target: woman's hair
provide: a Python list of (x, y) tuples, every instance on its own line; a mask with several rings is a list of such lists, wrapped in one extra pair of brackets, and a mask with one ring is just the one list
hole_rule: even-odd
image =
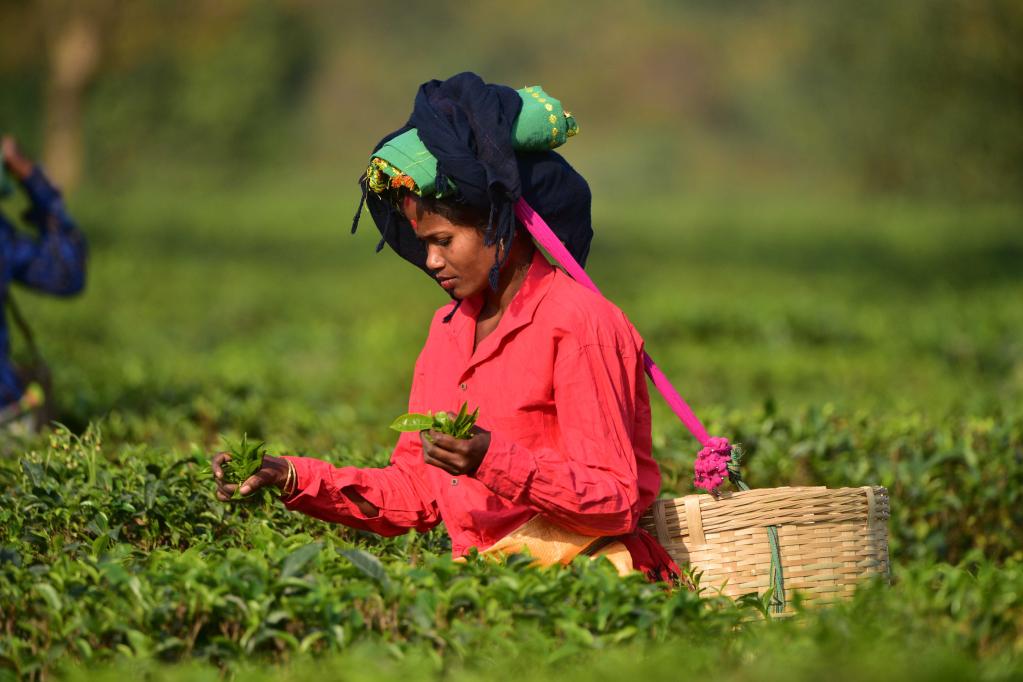
[(400, 188), (394, 195), (395, 205), (400, 207), (406, 197), (411, 197), (419, 203), (428, 212), (437, 214), (457, 225), (467, 225), (482, 231), (488, 230), (489, 212), (458, 201), (452, 198), (422, 197), (404, 188)]

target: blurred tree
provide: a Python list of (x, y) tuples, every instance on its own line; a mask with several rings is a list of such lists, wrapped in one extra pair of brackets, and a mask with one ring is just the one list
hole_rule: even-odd
[(46, 91), (43, 161), (52, 177), (65, 188), (73, 189), (81, 178), (83, 159), (83, 113), (85, 93), (97, 76), (105, 41), (108, 37), (109, 27), (118, 5), (119, 0), (41, 0), (38, 4), (49, 64), (49, 72)]
[(316, 43), (310, 39), (308, 27), (314, 16), (273, 0), (184, 0), (172, 3), (142, 3), (128, 7), (112, 48), (109, 63), (90, 103), (89, 138), (101, 180), (136, 175), (142, 167), (152, 175), (163, 169), (186, 169), (189, 176), (241, 177), (258, 166), (278, 161), (302, 134), (290, 128), (306, 104), (304, 93), (306, 78), (314, 63)]

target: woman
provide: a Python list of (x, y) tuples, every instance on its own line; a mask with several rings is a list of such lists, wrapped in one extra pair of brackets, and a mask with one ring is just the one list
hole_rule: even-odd
[[(467, 441), (440, 433), (402, 434), (387, 468), (338, 467), (312, 458), (266, 457), (262, 470), (240, 485), (244, 496), (267, 484), (281, 488), (286, 507), (323, 519), (390, 536), (445, 524), (456, 558), (474, 548), (492, 555), (527, 550), (542, 564), (565, 563), (580, 553), (607, 556), (622, 573), (640, 569), (652, 579), (666, 579), (678, 572), (667, 553), (636, 524), (659, 492), (660, 473), (651, 456), (650, 407), (643, 371), (642, 340), (620, 310), (552, 266), (516, 224), (512, 206), (522, 197), (543, 214), (576, 259), (584, 262), (591, 238), (589, 189), (584, 181), (553, 149), (575, 133), (574, 119), (538, 87), (518, 91), (486, 83), (469, 73), (422, 85), (409, 124), (380, 141), (363, 178), (364, 199), (387, 245), (429, 274), (454, 299), (434, 315), (427, 340), (416, 365), (409, 403), (411, 412), (456, 411), (463, 402), (479, 409), (479, 424)], [(212, 462), (220, 500), (228, 501), (236, 488), (222, 482), (223, 452)]]
[[(0, 199), (14, 189), (5, 182), (7, 171), (18, 181), (28, 198), (29, 208), (21, 216), (35, 228), (36, 234), (31, 235), (19, 229), (0, 210), (0, 441), (4, 440), (4, 432), (25, 433), (37, 430), (46, 422), (49, 372), (36, 351), (34, 342), (9, 293), (10, 285), (15, 282), (34, 290), (58, 296), (70, 296), (80, 293), (85, 286), (87, 249), (85, 237), (69, 215), (59, 192), (51, 183), (39, 165), (23, 154), (14, 138), (6, 135), (0, 138)], [(5, 308), (10, 308), (13, 319), (36, 357), (32, 366), (18, 366), (10, 358), (10, 344)]]

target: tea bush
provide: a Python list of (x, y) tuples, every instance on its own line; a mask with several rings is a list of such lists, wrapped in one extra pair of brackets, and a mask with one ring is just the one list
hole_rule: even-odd
[[(122, 656), (163, 660), (203, 660), (230, 668), (245, 660), (286, 661), (301, 655), (320, 655), (375, 644), (427, 652), (438, 668), (469, 660), (481, 651), (499, 659), (514, 655), (514, 642), (531, 637), (542, 643), (538, 660), (554, 667), (559, 659), (628, 642), (727, 641), (741, 633), (758, 641), (762, 606), (756, 600), (737, 605), (714, 595), (665, 590), (636, 578), (621, 580), (609, 565), (581, 560), (567, 570), (539, 571), (514, 558), (501, 567), (475, 559), (464, 565), (453, 563), (441, 532), (384, 539), (259, 505), (223, 505), (213, 498), (206, 454), (199, 449), (178, 458), (148, 447), (105, 446), (97, 428), (79, 437), (61, 430), (40, 448), (0, 461), (0, 571), (0, 662), (22, 675), (40, 674), (68, 660), (103, 661)], [(811, 414), (787, 419), (762, 417), (757, 433), (775, 438), (748, 439), (750, 478), (790, 480), (794, 475), (776, 454), (785, 438), (793, 438), (810, 471), (832, 485), (859, 483), (883, 476), (893, 492), (893, 557), (897, 560), (896, 587), (869, 587), (851, 604), (810, 616), (810, 628), (855, 627), (882, 641), (895, 618), (912, 632), (926, 631), (967, 662), (1018, 651), (1023, 620), (1023, 572), (1013, 544), (1021, 513), (1011, 496), (992, 499), (973, 514), (1007, 525), (969, 541), (952, 514), (937, 513), (949, 499), (941, 486), (929, 486), (914, 466), (885, 468), (889, 453), (881, 450), (867, 465), (846, 456), (844, 469), (826, 435), (840, 423), (853, 443), (894, 442), (909, 463), (934, 458), (925, 448), (937, 438), (926, 426), (881, 425), (875, 433), (868, 422)], [(995, 474), (977, 463), (995, 462), (1008, 443), (1019, 452), (1019, 420), (997, 428), (981, 424), (965, 431), (971, 454), (944, 460), (960, 463), (942, 471), (954, 480), (970, 478), (972, 461), (977, 481), (993, 480)], [(956, 566), (938, 561), (953, 541), (963, 560)], [(689, 467), (672, 468), (668, 459), (663, 467), (680, 481)], [(755, 423), (751, 416), (732, 415), (738, 425)], [(901, 490), (908, 497), (918, 504), (901, 506)], [(894, 428), (902, 429), (903, 440), (890, 438)], [(811, 434), (820, 448), (805, 448)], [(992, 464), (1003, 475), (1020, 476)]]

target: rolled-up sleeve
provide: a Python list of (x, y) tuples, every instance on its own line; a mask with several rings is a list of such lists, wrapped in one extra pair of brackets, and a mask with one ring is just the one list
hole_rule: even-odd
[[(401, 435), (389, 466), (381, 468), (336, 467), (328, 462), (313, 458), (285, 457), (295, 466), (297, 481), (295, 494), (283, 500), (286, 507), (329, 522), (338, 523), (387, 536), (400, 535), (412, 529), (424, 532), (436, 526), (440, 520), (437, 506), (425, 486), (420, 473), (415, 470), (415, 462), (422, 457), (414, 452), (419, 447), (412, 434), (406, 433)], [(349, 492), (354, 492), (375, 506), (379, 512), (374, 516), (366, 516), (349, 497)]]
[(595, 343), (561, 349), (555, 364), (553, 380), (554, 397), (560, 434), (560, 447), (530, 449), (498, 432), (492, 433), (490, 447), (475, 477), (495, 493), (513, 502), (528, 505), (565, 528), (589, 535), (611, 535), (632, 532), (648, 500), (642, 500), (637, 482), (637, 462), (633, 436), (636, 420), (637, 381), (644, 381), (641, 357), (633, 347), (625, 351), (614, 345)]

